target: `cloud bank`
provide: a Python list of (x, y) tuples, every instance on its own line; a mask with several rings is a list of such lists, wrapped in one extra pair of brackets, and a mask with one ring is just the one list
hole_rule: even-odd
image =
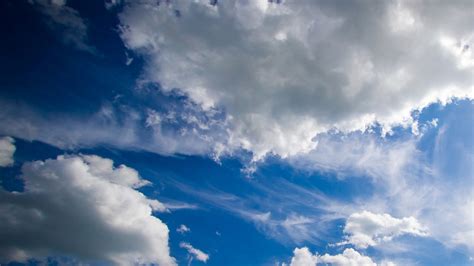
[(462, 1), (432, 3), (428, 2), (389, 1), (383, 2), (284, 1), (280, 4), (263, 1), (223, 1), (213, 6), (207, 1), (174, 1), (158, 4), (154, 1), (128, 2), (119, 16), (121, 24), (121, 37), (128, 48), (143, 56), (147, 62), (144, 79), (161, 84), (163, 92), (179, 91), (206, 110), (220, 109), (226, 112), (230, 135), (225, 150), (243, 148), (252, 151), (256, 161), (271, 152), (283, 157), (309, 151), (316, 147), (314, 136), (334, 128), (344, 132), (364, 130), (375, 123), (381, 124), (387, 134), (395, 124), (407, 126), (413, 123), (411, 112), (434, 102), (448, 102), (454, 97), (473, 98), (472, 73), (474, 59), (472, 51), (474, 17), (470, 11), (469, 3)]
[(22, 178), (26, 184), (23, 192), (10, 192), (0, 189), (0, 257), (2, 261), (24, 261), (29, 258), (39, 258), (54, 255), (72, 256), (83, 261), (108, 261), (120, 265), (145, 264), (158, 263), (158, 265), (176, 265), (175, 259), (169, 255), (168, 238), (168, 228), (163, 222), (153, 215), (153, 211), (164, 211), (164, 207), (159, 201), (150, 199), (135, 189), (147, 184), (135, 170), (122, 165), (114, 168), (113, 161), (96, 156), (83, 155), (79, 156), (60, 156), (56, 159), (26, 163), (22, 168)]

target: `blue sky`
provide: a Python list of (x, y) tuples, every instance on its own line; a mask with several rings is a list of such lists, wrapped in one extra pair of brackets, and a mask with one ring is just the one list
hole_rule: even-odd
[(474, 41), (472, 3), (461, 1), (437, 3), (426, 1), (347, 2), (329, 1), (186, 1), (131, 1), (21, 0), (0, 3), (0, 20), (4, 39), (0, 44), (0, 229), (0, 263), (8, 265), (71, 264), (120, 265), (472, 265), (474, 254), (474, 109), (473, 100)]

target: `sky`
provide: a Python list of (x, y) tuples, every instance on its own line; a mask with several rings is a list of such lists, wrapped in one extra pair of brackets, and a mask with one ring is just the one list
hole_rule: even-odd
[(0, 265), (241, 265), (310, 266), (474, 265), (474, 1), (399, 0), (373, 1), (253, 0), (8, 0), (0, 2), (0, 26), (3, 38), (0, 44)]

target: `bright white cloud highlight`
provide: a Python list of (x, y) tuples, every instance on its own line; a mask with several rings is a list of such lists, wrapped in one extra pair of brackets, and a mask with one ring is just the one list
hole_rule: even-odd
[(5, 167), (13, 165), (14, 162), (13, 155), (16, 149), (16, 148), (14, 144), (14, 139), (10, 137), (4, 137), (0, 138), (0, 167)]
[(25, 183), (25, 192), (8, 192), (2, 189), (0, 195), (0, 257), (4, 261), (23, 261), (29, 258), (39, 258), (54, 254), (72, 256), (84, 261), (105, 260), (120, 265), (146, 264), (157, 263), (161, 265), (177, 265), (169, 253), (168, 240), (168, 228), (163, 222), (153, 215), (153, 211), (163, 211), (164, 207), (160, 202), (150, 199), (135, 189), (146, 183), (135, 170), (122, 165), (114, 167), (111, 160), (95, 156), (80, 155), (82, 156), (60, 156), (56, 159), (26, 163), (22, 169), (22, 177)]
[(322, 263), (326, 263), (335, 266), (353, 266), (357, 265), (364, 266), (376, 266), (377, 264), (373, 262), (371, 258), (362, 255), (358, 252), (353, 249), (349, 248), (350, 249), (345, 249), (342, 254), (332, 255), (326, 254), (320, 257)]
[(306, 247), (302, 247), (304, 248), (295, 248), (293, 252), (294, 254), (293, 258), (291, 259), (290, 266), (311, 266), (315, 265), (318, 261), (318, 257), (317, 255), (313, 255), (310, 250)]
[[(312, 254), (310, 250), (306, 247), (301, 248), (297, 248), (293, 251), (294, 255), (291, 260), (290, 266), (312, 266), (321, 265), (344, 266), (377, 266), (377, 264), (369, 257), (363, 255), (351, 248), (346, 249), (340, 254), (332, 255), (326, 254), (322, 255)], [(389, 265), (394, 266), (395, 264), (391, 262), (385, 261), (378, 265)]]
[(409, 126), (413, 121), (409, 113), (438, 101), (445, 103), (454, 97), (473, 97), (471, 53), (474, 20), (470, 6), (464, 1), (444, 2), (434, 5), (424, 1), (345, 2), (285, 1), (281, 4), (251, 1), (222, 1), (214, 6), (207, 1), (175, 1), (158, 5), (151, 1), (130, 1), (120, 15), (122, 39), (128, 48), (144, 56), (148, 63), (144, 75), (149, 81), (161, 83), (164, 92), (177, 91), (184, 94), (207, 111), (217, 108), (226, 111), (229, 125), (227, 151), (242, 147), (253, 152), (255, 161), (272, 152), (284, 157), (310, 151), (316, 147), (314, 136), (334, 128), (344, 132), (364, 130), (378, 121), (388, 133), (393, 125)]
[(343, 243), (352, 244), (358, 248), (366, 248), (369, 246), (375, 246), (382, 242), (391, 240), (395, 237), (407, 234), (417, 236), (424, 236), (428, 235), (427, 231), (421, 225), (414, 217), (406, 217), (399, 219), (393, 217), (388, 214), (377, 214), (366, 211), (352, 214), (347, 220), (344, 229), (344, 233), (347, 234), (347, 241)]
[(190, 244), (185, 242), (181, 242), (180, 245), (180, 247), (186, 249), (191, 257), (197, 259), (198, 261), (205, 262), (209, 259), (209, 255), (200, 250), (195, 248)]

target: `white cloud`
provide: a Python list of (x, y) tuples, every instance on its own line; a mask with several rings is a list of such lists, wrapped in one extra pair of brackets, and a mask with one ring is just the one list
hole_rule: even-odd
[(376, 266), (377, 264), (373, 262), (371, 258), (363, 255), (353, 249), (349, 248), (344, 250), (342, 254), (332, 255), (326, 254), (320, 257), (322, 263), (326, 263), (335, 266)]
[[(344, 266), (377, 266), (377, 264), (369, 257), (363, 255), (351, 248), (346, 249), (340, 254), (332, 255), (326, 254), (322, 255), (312, 254), (310, 250), (306, 247), (301, 248), (295, 248), (293, 252), (294, 254), (291, 260), (290, 266), (312, 266), (321, 265)], [(394, 266), (395, 264), (389, 261), (383, 261), (378, 265), (385, 266)]]
[(191, 231), (191, 229), (185, 225), (183, 224), (182, 224), (175, 230), (181, 234), (184, 234)]
[(315, 224), (314, 219), (300, 215), (295, 215), (293, 214), (286, 217), (283, 221), (279, 222), (279, 226), (285, 229), (287, 234), (296, 242), (301, 242), (312, 237), (310, 230), (312, 230), (311, 226)]
[(24, 104), (14, 103), (0, 99), (0, 120), (4, 126), (0, 128), (0, 134), (12, 136), (29, 140), (38, 140), (63, 149), (71, 149), (87, 147), (92, 147), (103, 144), (111, 145), (117, 148), (149, 151), (165, 155), (176, 154), (204, 154), (209, 155), (213, 153), (212, 146), (221, 145), (225, 140), (225, 122), (219, 121), (216, 117), (220, 113), (204, 114), (199, 113), (196, 106), (184, 101), (180, 107), (173, 106), (165, 112), (161, 113), (145, 108), (145, 110), (136, 109), (124, 104), (105, 103), (93, 115), (77, 116), (71, 116), (65, 113), (41, 114), (41, 111)]
[(111, 160), (98, 157), (99, 156), (60, 156), (56, 159), (27, 163), (22, 166), (22, 177), (25, 183), (25, 192), (14, 192), (0, 191), (0, 226), (2, 230), (0, 234), (0, 257), (2, 261), (22, 261), (32, 257), (39, 258), (54, 254), (72, 256), (85, 261), (104, 260), (122, 265), (158, 263), (160, 265), (176, 265), (175, 259), (169, 255), (168, 238), (168, 228), (161, 220), (152, 215), (153, 211), (163, 211), (164, 207), (160, 202), (150, 199), (135, 189), (145, 184), (136, 171), (125, 166), (114, 167)]
[(13, 165), (14, 162), (13, 155), (16, 149), (16, 148), (14, 144), (14, 139), (10, 137), (1, 137), (0, 140), (0, 167), (5, 167)]
[(356, 173), (360, 175), (364, 175), (374, 179), (395, 180), (399, 182), (399, 177), (401, 177), (409, 167), (415, 168), (419, 160), (419, 152), (417, 149), (415, 139), (411, 139), (392, 141), (387, 141), (373, 134), (353, 134), (349, 135), (333, 134), (325, 134), (319, 136), (315, 139), (318, 143), (317, 147), (309, 153), (292, 156), (288, 159), (292, 166), (301, 169), (335, 173), (342, 178), (348, 175)]
[[(414, 122), (409, 113), (436, 101), (447, 102), (453, 97), (473, 97), (471, 55), (472, 39), (474, 18), (464, 2), (447, 2), (434, 5), (422, 1), (412, 2), (401, 1), (372, 3), (366, 2), (322, 3), (311, 1), (286, 1), (282, 4), (223, 1), (214, 6), (205, 1), (174, 1), (169, 5), (158, 5), (152, 0), (136, 2), (131, 0), (120, 15), (122, 38), (128, 48), (146, 57), (148, 63), (144, 76), (153, 82), (159, 82), (165, 92), (178, 91), (187, 95), (205, 110), (217, 108), (227, 111), (229, 135), (226, 151), (241, 147), (253, 152), (256, 161), (271, 151), (284, 157), (310, 151), (317, 146), (312, 138), (333, 128), (346, 132), (365, 129), (378, 121), (388, 133), (393, 125), (409, 125)], [(439, 42), (441, 36), (449, 36), (448, 41)], [(181, 15), (175, 16), (175, 10), (179, 10)]]
[(345, 244), (352, 244), (358, 248), (366, 248), (369, 246), (375, 246), (382, 242), (391, 240), (395, 237), (406, 234), (418, 236), (427, 236), (428, 234), (425, 228), (413, 217), (406, 217), (399, 219), (393, 217), (388, 214), (376, 214), (366, 211), (352, 214), (347, 220), (344, 228), (344, 232), (346, 235), (347, 241), (343, 242)]
[(195, 248), (190, 244), (185, 242), (181, 242), (180, 245), (180, 247), (186, 249), (190, 255), (191, 256), (196, 259), (203, 262), (207, 262), (208, 258), (209, 260), (209, 255), (200, 250)]
[(178, 210), (182, 210), (186, 209), (191, 210), (195, 210), (200, 208), (198, 205), (194, 204), (190, 204), (185, 202), (175, 201), (169, 201), (169, 200), (166, 202), (162, 204), (164, 204), (166, 209), (170, 211)]
[(306, 247), (302, 247), (304, 248), (295, 248), (293, 252), (295, 254), (294, 255), (291, 260), (290, 265), (291, 266), (315, 266), (318, 261), (318, 256), (312, 254), (310, 250)]

